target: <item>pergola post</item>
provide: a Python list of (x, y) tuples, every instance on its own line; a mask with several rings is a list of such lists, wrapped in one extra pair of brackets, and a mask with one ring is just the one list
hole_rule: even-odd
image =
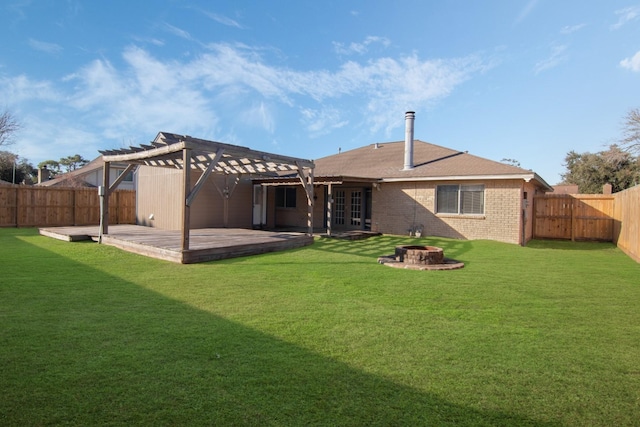
[(314, 199), (314, 170), (309, 168), (308, 189), (309, 187), (308, 196), (308, 212), (307, 216), (308, 230), (308, 235), (313, 236), (313, 221)]
[[(138, 147), (100, 151), (105, 162), (115, 162), (183, 170), (183, 182), (180, 190), (183, 204), (181, 212), (182, 250), (190, 250), (190, 206), (212, 173), (230, 175), (235, 175), (234, 183), (227, 181), (224, 190), (225, 202), (225, 225), (228, 226), (229, 216), (227, 202), (241, 175), (247, 176), (262, 175), (271, 177), (279, 175), (284, 172), (292, 172), (297, 171), (308, 198), (308, 207), (307, 222), (309, 234), (313, 234), (313, 209), (314, 203), (313, 170), (315, 166), (313, 161), (263, 152), (214, 141), (209, 141), (185, 135), (160, 132), (150, 144), (142, 144)], [(204, 171), (192, 189), (190, 176), (192, 168)], [(105, 198), (111, 193), (106, 186)], [(108, 177), (108, 163), (104, 171)], [(108, 206), (103, 215), (108, 215)], [(105, 220), (105, 231), (108, 224)]]
[(99, 190), (99, 195), (101, 203), (100, 222), (99, 241), (101, 242), (102, 236), (108, 234), (109, 210), (109, 200), (111, 192), (109, 188), (110, 178), (110, 162), (106, 161), (105, 160), (103, 168), (103, 184)]
[(183, 205), (182, 218), (182, 238), (181, 247), (182, 251), (189, 250), (190, 220), (190, 204), (188, 198), (190, 193), (191, 157), (191, 149), (187, 148), (183, 148), (183, 188), (182, 201)]
[(327, 216), (326, 227), (328, 236), (331, 236), (332, 230), (332, 218), (333, 196), (333, 192), (332, 183), (329, 183), (327, 187), (327, 202), (326, 200)]
[(305, 175), (305, 168), (301, 166), (297, 161), (296, 164), (298, 167), (298, 177), (300, 180), (307, 196), (307, 203), (308, 207), (307, 216), (307, 225), (308, 229), (307, 234), (311, 236), (313, 235), (313, 216), (314, 194), (314, 185), (313, 168), (308, 168), (307, 171), (308, 171)]

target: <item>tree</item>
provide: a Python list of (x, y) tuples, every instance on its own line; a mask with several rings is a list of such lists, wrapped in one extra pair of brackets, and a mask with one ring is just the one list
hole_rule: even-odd
[(521, 167), (521, 165), (519, 161), (515, 159), (507, 158), (503, 158), (501, 161), (501, 163), (509, 164), (510, 165), (517, 167)]
[(7, 145), (11, 145), (13, 142), (13, 136), (21, 127), (19, 123), (7, 109), (0, 116), (0, 146)]
[(614, 192), (623, 190), (637, 184), (640, 179), (640, 162), (638, 157), (634, 157), (631, 153), (614, 144), (610, 146), (608, 150), (597, 153), (578, 153), (574, 151), (570, 151), (565, 158), (566, 173), (561, 176), (566, 184), (577, 184), (581, 193), (593, 194), (601, 192), (604, 184), (611, 184)]
[(65, 168), (65, 172), (70, 172), (79, 168), (90, 162), (78, 154), (74, 155), (65, 157), (60, 159), (59, 165)]
[(625, 117), (623, 125), (623, 136), (620, 141), (622, 147), (631, 152), (640, 153), (640, 108), (634, 108), (629, 111)]
[(29, 163), (27, 159), (21, 158), (16, 154), (6, 151), (0, 151), (0, 180), (18, 184), (19, 183), (33, 183), (34, 178), (37, 173), (36, 169)]
[(50, 176), (52, 178), (61, 172), (60, 162), (53, 160), (46, 160), (44, 161), (39, 163), (38, 166), (39, 169), (45, 168), (49, 170)]

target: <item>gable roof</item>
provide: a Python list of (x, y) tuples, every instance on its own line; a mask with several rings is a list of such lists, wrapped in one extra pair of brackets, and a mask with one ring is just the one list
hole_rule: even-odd
[(403, 170), (405, 141), (372, 144), (315, 160), (316, 167), (315, 172), (315, 177), (327, 177), (336, 176), (375, 179), (383, 181), (454, 180), (491, 179), (513, 179), (536, 180), (544, 187), (551, 191), (551, 187), (533, 171), (483, 158), (459, 151), (414, 139), (413, 160), (414, 167), (409, 170)]
[[(94, 187), (96, 186), (83, 180), (83, 177), (85, 177), (89, 174), (96, 171), (101, 171), (104, 166), (104, 161), (101, 155), (83, 166), (72, 171), (60, 174), (53, 178), (34, 185), (47, 187), (54, 186), (71, 186), (76, 187), (80, 186), (87, 187)], [(112, 164), (112, 168), (119, 168), (124, 169), (127, 165), (119, 164)]]
[(90, 184), (82, 182), (81, 177), (101, 168), (105, 165), (101, 155), (83, 166), (72, 171), (59, 175), (53, 178), (34, 185), (47, 187), (52, 186), (65, 186), (69, 185), (74, 186), (82, 185), (91, 186)]

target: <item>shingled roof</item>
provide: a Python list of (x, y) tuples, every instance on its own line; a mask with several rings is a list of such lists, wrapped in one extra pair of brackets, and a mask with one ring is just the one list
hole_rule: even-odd
[(384, 181), (421, 180), (502, 179), (513, 179), (538, 180), (542, 186), (552, 189), (544, 180), (532, 171), (472, 155), (465, 152), (451, 149), (414, 139), (413, 156), (413, 169), (403, 170), (405, 145), (404, 141), (371, 144), (366, 146), (315, 160), (315, 174), (316, 178), (337, 176), (376, 179)]

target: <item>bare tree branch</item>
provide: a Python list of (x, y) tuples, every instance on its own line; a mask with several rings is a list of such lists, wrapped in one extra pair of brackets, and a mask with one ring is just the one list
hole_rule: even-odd
[(9, 111), (5, 110), (0, 116), (0, 146), (5, 146), (13, 144), (12, 136), (21, 128), (19, 123), (13, 116)]
[(623, 136), (620, 142), (622, 147), (627, 151), (640, 153), (640, 108), (634, 108), (629, 111), (625, 117), (623, 125)]

